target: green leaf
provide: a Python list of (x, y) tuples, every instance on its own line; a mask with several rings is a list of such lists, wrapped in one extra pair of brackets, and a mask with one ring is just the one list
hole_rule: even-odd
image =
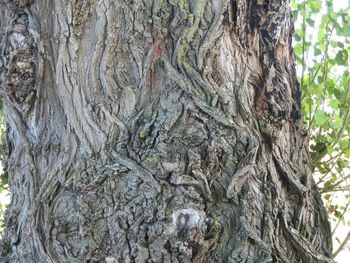
[(307, 18), (306, 21), (311, 27), (314, 27), (315, 23), (315, 21), (310, 18)]
[(295, 34), (294, 37), (295, 41), (300, 42), (302, 40), (301, 36), (300, 36), (297, 34)]
[(327, 194), (323, 197), (327, 200), (329, 200), (331, 196), (330, 194)]
[(335, 59), (336, 63), (339, 65), (346, 65), (347, 63), (348, 58), (348, 54), (346, 50), (342, 50), (338, 52), (337, 53)]
[(297, 10), (293, 10), (292, 13), (293, 20), (295, 21), (299, 18), (298, 17), (299, 12)]
[(349, 140), (347, 139), (343, 140), (342, 139), (339, 143), (340, 149), (343, 150), (347, 149), (349, 146)]
[(338, 34), (339, 36), (350, 37), (350, 27), (346, 27), (348, 28), (343, 28), (343, 29), (339, 31), (341, 32), (338, 32)]
[(314, 115), (315, 120), (317, 123), (317, 124), (321, 125), (325, 123), (327, 121), (327, 117), (325, 113), (323, 111), (319, 110), (317, 110)]
[(314, 55), (317, 56), (322, 54), (322, 51), (320, 49), (316, 48), (314, 48)]
[(294, 50), (297, 55), (301, 56), (302, 54), (302, 44), (299, 43), (295, 45)]

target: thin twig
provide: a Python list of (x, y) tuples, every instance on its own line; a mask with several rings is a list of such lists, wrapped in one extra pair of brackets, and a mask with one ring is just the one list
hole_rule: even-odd
[(333, 253), (332, 257), (334, 258), (343, 250), (347, 243), (350, 239), (350, 231), (349, 231), (346, 237), (341, 244), (337, 250)]

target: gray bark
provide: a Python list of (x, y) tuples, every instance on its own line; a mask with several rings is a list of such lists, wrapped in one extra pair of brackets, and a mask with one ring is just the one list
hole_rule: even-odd
[(12, 197), (6, 220), (6, 232), (1, 247), (2, 262), (271, 262), (329, 262), (332, 248), (330, 231), (326, 213), (311, 176), (306, 132), (300, 121), (300, 91), (295, 77), (294, 58), (291, 42), (293, 30), (288, 0), (197, 0), (80, 0), (41, 1), (37, 0), (2, 0), (0, 13), (1, 43), (0, 82), (7, 123), (7, 143), (5, 168), (9, 176)]

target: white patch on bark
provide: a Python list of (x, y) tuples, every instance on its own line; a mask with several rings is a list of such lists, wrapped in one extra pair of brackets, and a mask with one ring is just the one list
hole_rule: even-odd
[(183, 209), (175, 211), (172, 215), (172, 224), (170, 228), (169, 229), (169, 233), (173, 234), (177, 233), (182, 230), (187, 229), (193, 229), (191, 228), (199, 227), (203, 222), (204, 217), (204, 213), (190, 208), (188, 209)]
[(108, 263), (118, 263), (118, 262), (114, 257), (108, 256), (107, 258), (106, 256), (105, 262)]

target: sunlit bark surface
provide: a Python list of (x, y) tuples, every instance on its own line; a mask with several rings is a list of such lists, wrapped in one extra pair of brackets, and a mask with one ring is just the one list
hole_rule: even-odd
[(311, 176), (306, 132), (300, 121), (300, 93), (295, 75), (293, 50), (291, 44), (293, 30), (288, 0), (99, 0), (1, 0), (0, 5), (1, 54), (0, 63), (0, 82), (7, 123), (6, 156), (5, 168), (9, 175), (12, 198), (6, 219), (7, 229), (1, 244), (1, 262), (29, 263), (139, 262), (330, 262), (332, 244), (326, 213)]

